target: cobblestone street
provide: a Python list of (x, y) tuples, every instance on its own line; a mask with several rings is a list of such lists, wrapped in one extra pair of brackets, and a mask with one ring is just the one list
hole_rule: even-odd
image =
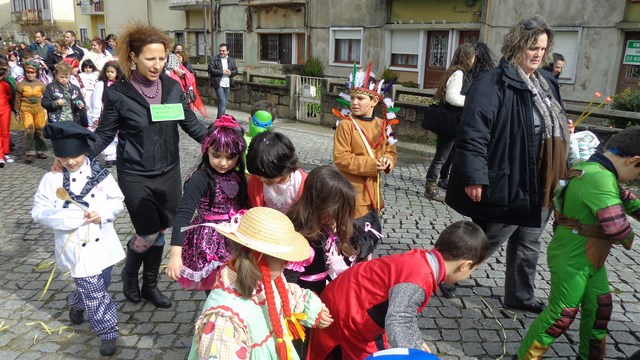
[[(50, 167), (53, 157), (27, 165), (22, 162), (22, 133), (11, 133), (16, 146), (16, 162), (0, 169), (0, 200), (4, 205), (0, 211), (0, 343), (0, 359), (98, 359), (100, 342), (87, 323), (80, 326), (71, 326), (65, 297), (75, 286), (69, 275), (57, 270), (44, 299), (38, 300), (52, 270), (54, 242), (51, 230), (33, 223), (30, 214), (34, 194), (41, 177)], [(424, 337), (431, 348), (441, 359), (511, 359), (535, 314), (505, 309), (502, 304), (505, 253), (503, 248), (476, 271), (471, 278), (462, 282), (456, 298), (447, 299), (434, 296), (421, 315), (419, 323)], [(399, 163), (394, 172), (385, 178), (383, 190), (387, 208), (383, 214), (383, 238), (376, 251), (376, 255), (385, 255), (422, 247), (430, 248), (442, 229), (462, 217), (444, 204), (423, 198), (425, 175), (433, 149), (422, 144), (401, 144), (399, 148)], [(118, 341), (117, 359), (185, 359), (189, 349), (194, 323), (204, 301), (204, 293), (184, 290), (163, 275), (159, 287), (174, 302), (171, 309), (159, 309), (145, 302), (133, 304), (125, 300), (121, 292), (121, 263), (114, 267), (110, 291), (118, 305), (121, 335)], [(607, 343), (607, 359), (623, 359), (640, 349), (640, 240), (636, 239), (633, 251), (624, 251), (620, 246), (614, 249), (607, 262), (614, 304)], [(274, 129), (290, 137), (295, 145), (303, 168), (308, 170), (318, 165), (331, 163), (333, 129), (285, 120), (277, 120)], [(560, 338), (547, 353), (549, 359), (575, 359), (577, 348), (579, 321), (575, 321), (566, 336)], [(551, 236), (550, 222), (544, 233), (537, 280), (537, 296), (546, 302), (549, 288), (549, 274), (546, 261), (546, 246)], [(199, 162), (200, 146), (181, 131), (182, 178)], [(116, 220), (116, 229), (123, 245), (134, 232), (125, 209)], [(249, 114), (235, 111), (228, 111), (246, 125)], [(640, 232), (637, 222), (633, 221), (635, 233)], [(208, 113), (216, 114), (212, 106)]]

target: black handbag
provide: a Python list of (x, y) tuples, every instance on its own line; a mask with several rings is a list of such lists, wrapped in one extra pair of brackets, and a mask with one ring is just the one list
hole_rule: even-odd
[(438, 135), (451, 137), (455, 137), (457, 130), (457, 120), (455, 112), (449, 107), (451, 106), (436, 104), (431, 104), (425, 111), (421, 125), (426, 130), (432, 131)]
[(381, 237), (381, 224), (376, 210), (374, 209), (363, 216), (354, 220), (354, 230), (352, 238), (353, 242), (357, 243), (360, 249), (356, 262), (366, 259), (369, 255), (373, 253), (375, 248)]

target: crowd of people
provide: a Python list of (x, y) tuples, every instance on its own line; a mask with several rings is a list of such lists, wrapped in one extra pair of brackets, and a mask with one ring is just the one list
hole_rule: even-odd
[[(354, 70), (341, 97), (347, 108), (333, 112), (340, 117), (334, 137), (333, 165), (319, 166), (307, 173), (300, 168), (292, 141), (273, 129), (274, 106), (262, 100), (253, 106), (247, 132), (222, 107), (208, 130), (196, 117), (197, 101), (189, 98), (191, 68), (180, 44), (174, 45), (162, 30), (144, 24), (128, 24), (118, 36), (116, 46), (94, 38), (91, 51), (77, 47), (73, 31), (49, 48), (39, 31), (32, 49), (16, 55), (24, 74), (17, 87), (16, 107), (25, 126), (25, 161), (46, 157), (46, 138), (51, 139), (56, 160), (36, 191), (32, 219), (53, 229), (57, 263), (69, 269), (77, 288), (67, 298), (70, 322), (81, 325), (87, 318), (100, 340), (100, 354), (111, 357), (117, 350), (118, 315), (108, 291), (113, 266), (124, 259), (121, 275), (124, 297), (135, 304), (144, 300), (162, 309), (174, 306), (158, 287), (167, 229), (172, 227), (166, 275), (186, 289), (202, 291), (208, 296), (195, 325), (189, 359), (231, 358), (272, 359), (365, 359), (386, 348), (410, 348), (432, 353), (418, 328), (418, 315), (438, 290), (448, 297), (455, 296), (455, 283), (467, 277), (507, 241), (504, 306), (539, 313), (514, 358), (539, 360), (582, 310), (579, 358), (603, 358), (612, 302), (604, 263), (611, 246), (630, 248), (634, 235), (625, 214), (640, 218), (640, 200), (618, 184), (640, 176), (640, 128), (630, 128), (613, 137), (603, 151), (569, 169), (566, 155), (573, 124), (566, 118), (556, 78), (541, 67), (549, 62), (554, 33), (540, 17), (531, 17), (512, 26), (505, 37), (497, 67), (485, 43), (460, 45), (438, 86), (435, 98), (449, 109), (458, 128), (455, 135), (438, 136), (436, 155), (427, 174), (425, 197), (444, 202), (472, 221), (458, 221), (443, 230), (432, 248), (372, 259), (372, 252), (382, 232), (380, 221), (385, 205), (380, 178), (393, 172), (398, 159), (394, 128), (396, 107), (385, 95), (391, 88), (367, 69)], [(534, 296), (541, 232), (554, 211), (557, 228), (548, 250), (551, 281), (549, 305)], [(221, 99), (227, 99), (235, 64), (228, 56), (228, 47), (223, 45), (208, 69)], [(202, 158), (183, 180), (179, 166), (179, 127), (200, 146)], [(135, 231), (123, 250), (112, 223), (125, 203)], [(117, 181), (95, 158), (114, 144)], [(10, 76), (9, 63), (0, 61), (0, 80)], [(1, 156), (10, 152), (0, 133)], [(10, 95), (10, 82), (2, 81), (0, 89)], [(53, 70), (51, 80), (39, 75)]]

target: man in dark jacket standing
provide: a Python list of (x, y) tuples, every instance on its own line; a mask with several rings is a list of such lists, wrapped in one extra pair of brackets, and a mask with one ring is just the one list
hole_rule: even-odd
[(498, 67), (484, 74), (474, 82), (468, 92), (456, 140), (456, 153), (447, 191), (445, 202), (458, 212), (469, 217), (484, 229), (489, 240), (489, 254), (494, 253), (507, 239), (504, 306), (539, 313), (543, 311), (546, 305), (534, 296), (536, 269), (541, 245), (540, 237), (550, 215), (553, 191), (558, 181), (565, 176), (567, 170), (568, 128), (557, 83), (550, 73), (538, 70), (552, 45), (553, 34), (541, 18), (533, 17), (522, 21), (512, 27), (503, 40), (502, 52), (503, 56)]
[(74, 52), (78, 54), (78, 60), (80, 61), (84, 58), (85, 54), (85, 49), (80, 47), (77, 43), (76, 39), (76, 35), (74, 31), (70, 30), (69, 30), (65, 32), (64, 39), (67, 46), (71, 48)]
[(238, 74), (238, 72), (235, 61), (232, 57), (228, 56), (228, 45), (224, 43), (219, 46), (219, 55), (211, 58), (208, 65), (208, 72), (210, 76), (210, 84), (215, 89), (218, 99), (218, 110), (216, 118), (220, 118), (226, 111), (230, 90), (233, 86), (233, 80), (232, 78)]
[[(45, 40), (45, 32), (41, 30), (34, 32), (35, 42), (30, 45), (29, 48), (33, 53), (39, 55), (42, 59), (46, 59), (48, 54), (54, 51), (53, 45), (47, 44)], [(49, 69), (52, 70), (54, 69)]]

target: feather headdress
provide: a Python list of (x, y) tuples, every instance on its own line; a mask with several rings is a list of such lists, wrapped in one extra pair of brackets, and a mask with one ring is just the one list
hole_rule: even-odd
[(373, 64), (370, 61), (366, 70), (360, 69), (359, 71), (354, 63), (353, 71), (349, 76), (349, 81), (345, 83), (347, 92), (341, 92), (336, 100), (339, 104), (345, 107), (344, 109), (333, 109), (333, 113), (341, 119), (349, 118), (351, 114), (350, 105), (350, 95), (354, 93), (366, 95), (378, 99), (382, 107), (384, 118), (384, 125), (388, 138), (388, 142), (392, 145), (397, 142), (396, 133), (391, 127), (399, 122), (395, 115), (400, 109), (394, 106), (392, 98), (384, 96), (391, 90), (397, 78), (395, 78), (385, 85), (384, 79), (376, 80), (375, 75), (371, 70)]

